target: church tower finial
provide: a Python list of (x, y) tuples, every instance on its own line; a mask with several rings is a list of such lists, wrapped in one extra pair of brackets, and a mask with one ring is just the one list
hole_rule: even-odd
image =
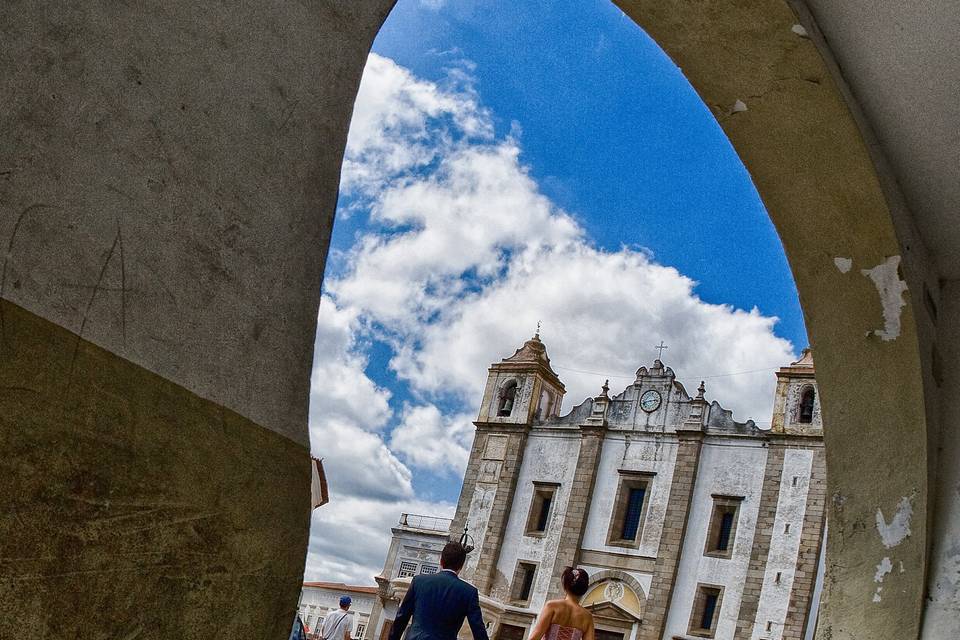
[(610, 386), (609, 388), (609, 381), (607, 378), (601, 388), (602, 390), (600, 397), (607, 398)]

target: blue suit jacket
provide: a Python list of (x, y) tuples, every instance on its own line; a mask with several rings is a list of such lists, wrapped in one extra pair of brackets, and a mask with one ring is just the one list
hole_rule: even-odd
[(479, 605), (478, 589), (463, 581), (454, 572), (442, 571), (436, 574), (415, 576), (399, 608), (389, 635), (389, 640), (400, 640), (411, 618), (413, 622), (406, 640), (455, 640), (465, 618), (469, 621), (474, 640), (489, 640)]

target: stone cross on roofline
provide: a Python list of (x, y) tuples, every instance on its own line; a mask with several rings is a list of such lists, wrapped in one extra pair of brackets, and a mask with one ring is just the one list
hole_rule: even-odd
[(661, 343), (654, 348), (658, 350), (658, 359), (662, 361), (662, 351), (669, 348), (667, 347), (661, 339)]

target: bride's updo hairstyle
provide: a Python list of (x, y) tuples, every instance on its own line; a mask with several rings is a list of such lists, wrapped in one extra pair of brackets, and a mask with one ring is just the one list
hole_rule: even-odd
[(566, 591), (578, 597), (583, 596), (587, 591), (589, 584), (589, 576), (585, 570), (578, 568), (566, 567), (561, 578), (563, 587)]

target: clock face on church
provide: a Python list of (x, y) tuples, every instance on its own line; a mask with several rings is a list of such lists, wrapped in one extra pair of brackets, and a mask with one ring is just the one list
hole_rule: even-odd
[(648, 390), (641, 395), (640, 402), (640, 406), (643, 411), (650, 413), (658, 409), (661, 403), (661, 395), (655, 390)]

